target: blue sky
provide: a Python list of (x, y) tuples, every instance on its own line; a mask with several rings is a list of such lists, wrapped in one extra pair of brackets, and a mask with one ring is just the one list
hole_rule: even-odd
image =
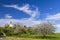
[(10, 22), (11, 21), (14, 23), (23, 24), (29, 26), (37, 24), (39, 24), (44, 21), (49, 21), (55, 24), (56, 28), (57, 26), (56, 32), (60, 32), (60, 0), (0, 0), (0, 26), (6, 25), (5, 24)]

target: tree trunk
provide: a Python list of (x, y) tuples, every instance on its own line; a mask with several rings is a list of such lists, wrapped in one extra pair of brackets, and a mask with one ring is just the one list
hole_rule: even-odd
[(47, 35), (43, 35), (43, 38), (47, 37), (45, 36)]

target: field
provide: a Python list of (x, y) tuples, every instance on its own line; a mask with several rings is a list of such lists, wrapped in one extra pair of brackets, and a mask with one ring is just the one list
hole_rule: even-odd
[(44, 38), (40, 35), (30, 35), (24, 34), (15, 36), (11, 36), (3, 37), (3, 40), (60, 40), (60, 34), (58, 33), (53, 35), (52, 35), (44, 37)]

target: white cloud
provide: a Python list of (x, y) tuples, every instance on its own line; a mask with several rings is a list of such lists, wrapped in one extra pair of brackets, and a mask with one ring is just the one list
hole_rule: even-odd
[[(11, 22), (18, 24), (16, 23), (23, 24), (29, 26), (35, 25), (36, 24), (40, 24), (41, 21), (39, 20), (32, 20), (20, 19), (0, 19), (0, 26), (2, 26), (3, 26), (11, 21), (13, 21)], [(1, 24), (2, 24), (3, 25), (1, 25)]]
[(22, 6), (14, 5), (2, 5), (5, 7), (11, 7), (16, 9), (22, 11), (31, 16), (29, 19), (32, 19), (40, 17), (37, 15), (40, 15), (40, 13), (37, 7), (35, 7), (35, 10), (31, 10), (30, 5), (28, 4), (26, 4)]
[(5, 18), (8, 18), (9, 19), (13, 17), (8, 14), (5, 14)]
[(60, 24), (56, 24), (55, 26), (59, 28), (60, 28)]
[(57, 13), (53, 15), (48, 15), (46, 19), (47, 20), (60, 20), (60, 13)]
[[(39, 9), (38, 8), (34, 6), (35, 9), (33, 10), (32, 11), (33, 7), (31, 10), (31, 5), (27, 4), (26, 4), (22, 6), (14, 5), (2, 5), (5, 7), (9, 7), (14, 8), (20, 11), (24, 12), (29, 15), (30, 15), (30, 18), (26, 18), (18, 19), (9, 19), (12, 18), (12, 16), (8, 14), (5, 15), (5, 17), (6, 19), (0, 19), (0, 24), (3, 25), (1, 24), (5, 25), (5, 24), (10, 22), (11, 21), (14, 23), (25, 24), (23, 25), (31, 26), (36, 24), (40, 24), (41, 20), (36, 20), (36, 18), (38, 18), (40, 14)], [(8, 18), (8, 19), (7, 19), (7, 18)]]

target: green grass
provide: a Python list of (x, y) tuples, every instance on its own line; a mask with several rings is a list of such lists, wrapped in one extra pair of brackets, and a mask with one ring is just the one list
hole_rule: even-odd
[(47, 35), (47, 36), (43, 38), (42, 35), (30, 34), (32, 35), (28, 34), (25, 34), (12, 36), (3, 37), (4, 40), (60, 40), (60, 33), (57, 33), (53, 35)]

